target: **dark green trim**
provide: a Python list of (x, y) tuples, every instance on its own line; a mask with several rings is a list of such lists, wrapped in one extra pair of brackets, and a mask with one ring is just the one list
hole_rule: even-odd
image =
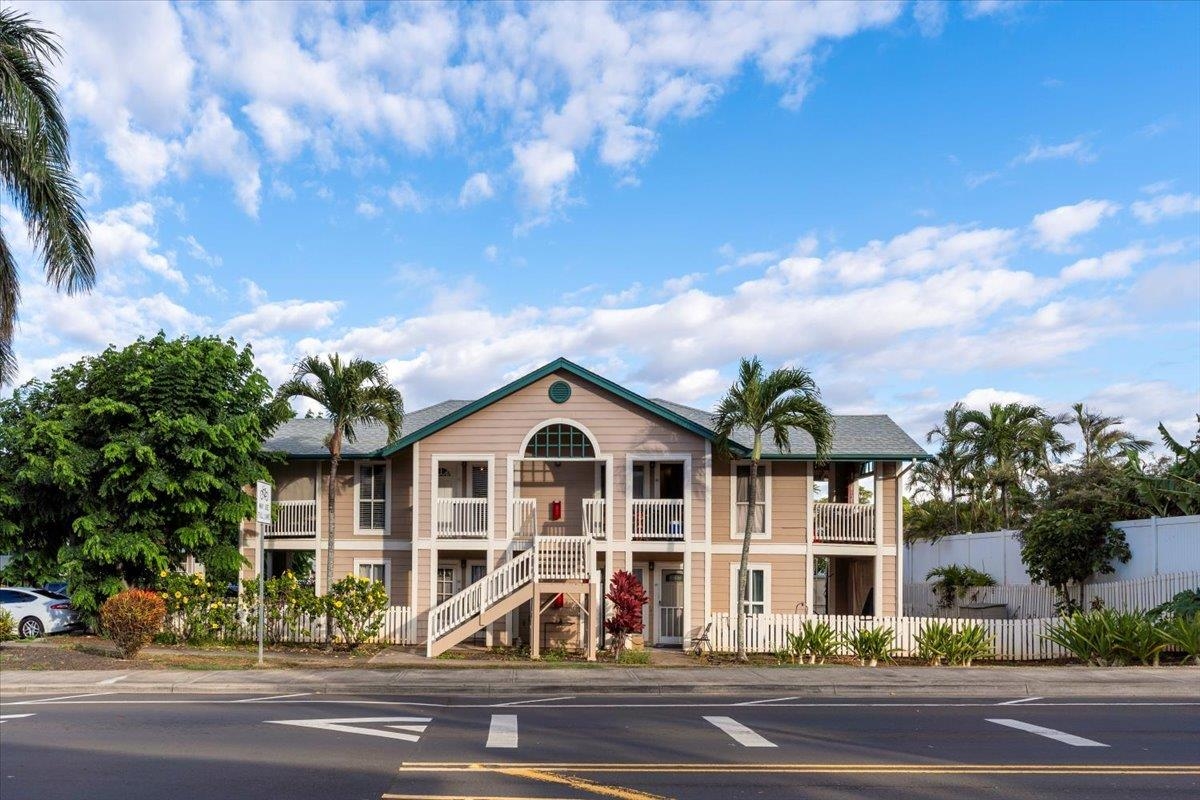
[(461, 408), (377, 451), (373, 457), (385, 457), (405, 448), (538, 381), (560, 370), (593, 384), (644, 410), (660, 417), (709, 441), (715, 441), (715, 434), (702, 426), (564, 358), (559, 358)]
[(818, 459), (812, 454), (775, 453), (771, 454), (763, 454), (762, 460), (827, 461), (902, 461), (911, 460), (918, 461), (931, 460), (935, 457), (927, 453), (855, 454), (844, 454), (830, 455), (823, 459)]

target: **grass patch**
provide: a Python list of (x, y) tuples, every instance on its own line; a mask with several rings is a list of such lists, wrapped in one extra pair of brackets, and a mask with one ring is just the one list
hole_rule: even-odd
[(651, 655), (649, 651), (645, 650), (625, 650), (620, 653), (616, 663), (627, 665), (649, 665), (651, 662)]

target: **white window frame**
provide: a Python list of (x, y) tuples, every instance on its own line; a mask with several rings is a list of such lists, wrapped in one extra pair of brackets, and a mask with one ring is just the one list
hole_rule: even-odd
[(439, 595), (439, 578), (438, 573), (442, 570), (449, 570), (451, 577), (451, 591), (448, 597), (452, 597), (462, 590), (463, 586), (461, 573), (458, 561), (438, 561), (433, 571), (434, 581), (433, 590), (433, 594), (435, 605), (445, 601), (438, 599)]
[(382, 566), (384, 575), (383, 583), (388, 595), (389, 605), (392, 603), (392, 580), (391, 559), (387, 558), (357, 558), (353, 560), (353, 573), (357, 578), (361, 566)]
[[(752, 585), (752, 573), (757, 570), (763, 572), (763, 615), (771, 614), (772, 576), (772, 565), (768, 563), (748, 563), (748, 590)], [(739, 565), (736, 561), (730, 564), (730, 617), (735, 619), (738, 609), (738, 573)]]
[[(772, 483), (772, 466), (770, 461), (762, 461), (759, 465), (764, 473), (765, 497), (761, 498), (764, 510), (764, 532), (751, 534), (751, 540), (768, 540), (772, 538), (773, 495)], [(752, 467), (752, 460), (733, 460), (730, 465), (730, 539), (740, 541), (745, 533), (738, 525), (737, 472), (739, 466)]]
[[(355, 473), (354, 478), (353, 529), (354, 535), (367, 536), (387, 536), (391, 535), (392, 497), (393, 493), (392, 468), (390, 460), (354, 460)], [(381, 466), (385, 466), (384, 528), (380, 529), (360, 527), (360, 508), (361, 468), (365, 466)]]

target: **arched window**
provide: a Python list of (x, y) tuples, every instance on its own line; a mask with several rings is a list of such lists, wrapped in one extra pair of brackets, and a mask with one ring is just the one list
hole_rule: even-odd
[(551, 423), (536, 431), (529, 440), (524, 453), (525, 458), (558, 459), (590, 459), (596, 457), (594, 446), (587, 434), (573, 425), (562, 423)]

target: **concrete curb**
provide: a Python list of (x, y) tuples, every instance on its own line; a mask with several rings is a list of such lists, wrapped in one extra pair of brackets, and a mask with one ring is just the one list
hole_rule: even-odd
[(149, 670), (133, 671), (57, 672), (8, 670), (0, 674), (0, 695), (152, 694), (241, 694), (263, 696), (290, 694), (483, 697), (545, 695), (701, 695), (732, 694), (806, 698), (843, 698), (947, 697), (1009, 700), (1032, 697), (1125, 699), (1164, 698), (1180, 701), (1200, 701), (1200, 670), (1184, 667), (1153, 669), (1062, 667), (1024, 668), (834, 668), (607, 669), (603, 671), (574, 669), (364, 670), (285, 670), (188, 672)]

